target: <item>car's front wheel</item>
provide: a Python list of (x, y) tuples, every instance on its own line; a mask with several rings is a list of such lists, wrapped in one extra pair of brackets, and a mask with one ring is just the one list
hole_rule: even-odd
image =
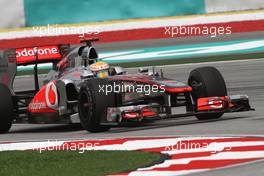
[[(199, 67), (201, 68), (197, 68), (192, 71), (191, 72), (189, 76), (188, 83), (193, 89), (192, 93), (192, 97), (196, 103), (198, 98), (217, 96), (221, 97), (222, 96), (227, 96), (227, 91), (225, 82), (223, 77), (219, 71), (214, 67)], [(196, 117), (200, 120), (216, 119), (221, 117), (224, 113), (209, 113), (211, 114), (206, 114), (196, 115)]]
[(82, 84), (80, 89), (79, 96), (78, 106), (79, 116), (82, 127), (86, 130), (90, 132), (99, 132), (108, 131), (110, 128), (110, 126), (101, 125), (101, 119), (105, 118), (107, 114), (107, 107), (111, 107), (114, 106), (114, 97), (110, 92), (107, 96), (104, 92), (99, 92), (99, 88), (104, 86), (108, 84), (108, 81), (105, 79), (94, 79), (86, 81)]

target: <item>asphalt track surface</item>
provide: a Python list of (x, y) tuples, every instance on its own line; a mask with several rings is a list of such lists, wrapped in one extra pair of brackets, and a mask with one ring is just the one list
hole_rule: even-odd
[[(0, 141), (45, 140), (51, 139), (56, 140), (66, 139), (109, 138), (131, 137), (152, 136), (239, 136), (264, 136), (264, 79), (264, 59), (258, 59), (254, 60), (232, 61), (193, 64), (161, 66), (164, 71), (166, 77), (175, 79), (183, 82), (187, 81), (189, 73), (192, 69), (202, 66), (214, 66), (220, 70), (226, 81), (229, 95), (236, 94), (245, 94), (249, 95), (251, 104), (257, 111), (239, 113), (225, 114), (220, 120), (203, 121), (199, 121), (194, 117), (187, 117), (162, 121), (158, 121), (154, 123), (130, 127), (120, 127), (114, 128), (107, 132), (101, 133), (90, 133), (84, 130), (78, 125), (66, 125), (20, 124), (14, 124), (9, 133), (0, 135)], [(214, 171), (206, 173), (206, 175), (226, 175), (229, 173), (243, 173), (246, 175), (259, 175), (264, 166), (263, 162), (259, 162), (255, 164), (245, 165)], [(100, 51), (105, 50), (134, 48), (142, 46), (148, 46), (169, 45), (176, 42), (181, 43), (180, 40), (166, 40), (168, 41), (158, 40), (160, 41), (137, 43), (139, 42), (123, 44), (105, 45), (98, 46)], [(23, 89), (32, 88), (33, 78), (17, 78), (15, 81), (15, 89)], [(261, 33), (252, 34), (248, 38), (257, 38)], [(238, 34), (233, 38), (248, 39)], [(197, 39), (191, 39), (190, 43), (195, 43)], [(135, 72), (137, 69), (129, 69), (129, 72)]]

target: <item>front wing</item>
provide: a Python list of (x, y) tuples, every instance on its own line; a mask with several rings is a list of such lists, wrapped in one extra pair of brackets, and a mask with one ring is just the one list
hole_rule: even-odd
[(136, 122), (154, 120), (159, 120), (167, 118), (172, 118), (186, 116), (191, 116), (215, 113), (229, 113), (236, 112), (251, 111), (255, 110), (249, 106), (249, 100), (247, 95), (231, 95), (233, 96), (215, 97), (211, 97), (199, 98), (192, 111), (187, 112), (183, 114), (168, 114), (167, 107), (156, 104), (135, 105), (131, 106), (113, 107), (108, 107), (107, 112), (106, 122), (102, 122), (102, 124), (113, 125), (118, 125), (123, 122), (138, 121)]

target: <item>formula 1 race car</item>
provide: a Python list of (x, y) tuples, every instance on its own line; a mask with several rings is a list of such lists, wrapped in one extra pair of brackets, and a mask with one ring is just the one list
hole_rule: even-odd
[[(195, 116), (200, 120), (213, 119), (220, 118), (224, 113), (254, 110), (249, 105), (248, 95), (238, 95), (228, 96), (225, 82), (219, 71), (213, 67), (200, 67), (190, 72), (189, 78), (187, 84), (171, 79), (164, 77), (163, 71), (156, 72), (155, 68), (149, 69), (139, 69), (137, 73), (130, 74), (122, 68), (117, 66), (110, 66), (98, 58), (97, 52), (92, 45), (93, 39), (81, 41), (85, 43), (81, 46), (75, 47), (69, 45), (47, 46), (38, 46), (15, 49), (9, 49), (0, 52), (0, 95), (1, 99), (0, 104), (0, 132), (3, 133), (8, 131), (13, 123), (25, 122), (30, 123), (81, 123), (84, 129), (91, 132), (100, 132), (109, 130), (112, 126), (118, 126), (124, 123), (146, 122), (150, 122), (167, 118), (172, 118), (182, 116)], [(35, 86), (34, 90), (20, 91), (15, 91), (13, 88), (14, 79), (17, 73), (17, 66), (35, 64), (34, 71), (34, 82)], [(39, 89), (38, 63), (53, 63), (53, 68), (45, 77), (43, 81), (43, 86)], [(181, 106), (186, 106), (186, 113), (172, 114), (172, 108)]]

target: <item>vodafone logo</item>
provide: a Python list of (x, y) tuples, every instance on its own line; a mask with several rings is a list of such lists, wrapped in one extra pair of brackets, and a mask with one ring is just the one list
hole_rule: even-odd
[(58, 95), (56, 86), (54, 82), (51, 82), (47, 84), (45, 92), (45, 96), (46, 102), (48, 107), (55, 110), (58, 108)]
[(17, 63), (20, 64), (24, 64), (30, 62), (32, 62), (36, 60), (36, 55), (37, 55), (39, 60), (59, 59), (61, 58), (61, 53), (60, 55), (59, 48), (56, 46), (44, 46), (46, 47), (42, 47), (26, 48), (16, 49), (16, 53)]
[(57, 54), (59, 53), (57, 49), (58, 48), (51, 47), (53, 48), (39, 48), (35, 47), (31, 49), (24, 48), (24, 49), (20, 51), (16, 51), (16, 56), (17, 58), (22, 57), (31, 56), (35, 56), (36, 54), (40, 55), (44, 55)]

